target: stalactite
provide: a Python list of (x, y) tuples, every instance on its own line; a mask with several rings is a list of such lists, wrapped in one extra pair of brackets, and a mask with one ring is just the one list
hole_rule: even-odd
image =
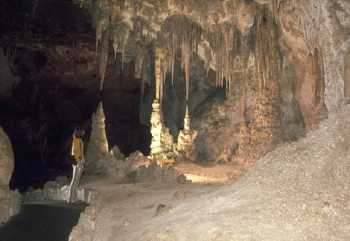
[(165, 73), (163, 65), (164, 57), (164, 53), (163, 49), (159, 48), (156, 48), (155, 53), (155, 69), (156, 87), (156, 99), (159, 100), (159, 103), (162, 103), (163, 97), (163, 89), (164, 77), (164, 73)]
[(303, 6), (302, 8), (295, 6), (302, 3), (299, 1), (295, 0), (288, 4), (294, 4), (293, 8), (298, 8), (301, 12), (298, 17), (297, 27), (302, 34), (305, 40), (309, 53), (313, 53), (315, 49), (320, 47), (320, 34), (322, 14), (322, 9), (320, 5), (316, 2), (312, 1), (303, 1)]
[[(278, 37), (276, 29), (277, 27), (275, 20), (270, 14), (268, 8), (263, 8), (261, 12), (257, 16), (254, 25), (253, 30), (255, 33), (255, 46), (254, 50), (255, 60), (255, 75), (258, 81), (258, 88), (259, 95), (264, 96), (264, 92), (274, 87), (279, 78), (279, 74), (281, 70), (282, 60), (281, 54), (279, 50), (278, 41)], [(253, 61), (253, 58), (249, 57), (251, 58), (248, 62)]]
[(200, 26), (184, 16), (172, 16), (165, 21), (162, 27), (162, 33), (165, 38), (164, 42), (164, 50), (166, 53), (166, 63), (164, 63), (164, 69), (165, 73), (171, 73), (172, 82), (174, 85), (175, 71), (175, 66), (178, 52), (181, 56), (181, 66), (184, 71), (186, 84), (186, 100), (190, 99), (189, 98), (190, 89), (190, 68), (192, 55), (198, 51), (198, 46), (201, 39), (202, 34), (202, 30)]
[(135, 78), (140, 79), (142, 76), (142, 72), (144, 64), (145, 54), (145, 52), (142, 46), (137, 46), (136, 52), (135, 63)]
[(108, 29), (103, 37), (100, 54), (99, 65), (100, 84), (100, 90), (103, 90), (103, 87), (106, 75), (107, 68), (108, 64), (109, 50), (109, 32)]
[(191, 50), (188, 42), (184, 42), (182, 48), (181, 46), (182, 54), (182, 65), (185, 73), (186, 91), (186, 101), (190, 100), (189, 99), (190, 77), (190, 68)]
[(131, 28), (127, 23), (123, 22), (117, 22), (119, 23), (115, 23), (115, 26), (112, 28), (114, 29), (112, 37), (113, 39), (113, 47), (114, 55), (115, 59), (117, 55), (119, 52), (121, 55), (121, 59), (122, 69), (124, 68), (125, 60), (125, 55), (126, 49), (128, 42), (130, 34), (130, 28)]
[(208, 35), (210, 45), (214, 52), (216, 68), (216, 86), (222, 88), (226, 86), (227, 90), (229, 90), (234, 74), (235, 68), (237, 68), (237, 58), (240, 53), (240, 34), (238, 30), (234, 26), (230, 25), (220, 25), (216, 27), (217, 30), (213, 32)]

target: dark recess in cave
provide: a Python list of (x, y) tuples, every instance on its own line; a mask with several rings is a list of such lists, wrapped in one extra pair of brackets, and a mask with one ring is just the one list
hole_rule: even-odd
[[(15, 170), (11, 183), (11, 189), (25, 190), (30, 187), (42, 187), (44, 183), (61, 175), (71, 176), (71, 158), (69, 154), (73, 129), (77, 126), (82, 126), (86, 131), (85, 144), (87, 144), (91, 127), (91, 115), (95, 111), (99, 101), (103, 100), (105, 113), (107, 118), (106, 125), (110, 147), (118, 145), (123, 153), (127, 155), (134, 151), (139, 150), (148, 155), (150, 138), (149, 127), (141, 124), (139, 120), (140, 94), (140, 81), (132, 77), (134, 69), (130, 67), (119, 73), (113, 73), (112, 80), (108, 80), (113, 84), (106, 88), (103, 93), (99, 93), (95, 49), (95, 35), (91, 25), (91, 18), (88, 13), (75, 4), (68, 0), (57, 0), (41, 1), (35, 6), (36, 1), (18, 0), (18, 1), (0, 1), (0, 30), (3, 34), (0, 38), (0, 45), (8, 61), (12, 74), (20, 79), (12, 87), (12, 92), (0, 97), (0, 124), (5, 130), (9, 136), (13, 145), (16, 163)], [(77, 74), (75, 65), (95, 65), (92, 71), (82, 74)], [(62, 56), (52, 54), (61, 49), (65, 49)]]

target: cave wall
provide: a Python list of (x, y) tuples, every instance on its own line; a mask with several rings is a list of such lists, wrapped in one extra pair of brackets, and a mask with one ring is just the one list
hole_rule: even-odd
[[(320, 120), (340, 107), (348, 97), (349, 88), (348, 65), (350, 41), (348, 35), (350, 27), (349, 17), (350, 7), (346, 1), (338, 0), (277, 1), (273, 0), (228, 0), (182, 1), (178, 0), (160, 1), (104, 1), (77, 0), (75, 6), (72, 2), (49, 0), (35, 5), (33, 1), (19, 1), (17, 6), (8, 1), (2, 2), (1, 29), (5, 34), (1, 36), (1, 96), (4, 106), (10, 106), (1, 117), (1, 122), (16, 144), (29, 147), (22, 155), (32, 155), (33, 149), (39, 155), (46, 155), (44, 159), (56, 159), (52, 163), (68, 165), (69, 161), (66, 156), (72, 129), (77, 125), (82, 125), (89, 131), (91, 114), (96, 110), (97, 104), (102, 98), (105, 107), (107, 136), (111, 146), (117, 144), (127, 154), (136, 149), (141, 149), (147, 154), (150, 142), (149, 121), (156, 85), (154, 75), (154, 48), (162, 48), (166, 54), (162, 61), (162, 72), (164, 76), (163, 110), (166, 124), (175, 138), (182, 127), (186, 103), (190, 105), (195, 129), (199, 130), (197, 144), (201, 159), (214, 161), (226, 149), (243, 157), (248, 153), (258, 153), (253, 159), (274, 147), (278, 142), (295, 140), (309, 130), (317, 127)], [(56, 151), (51, 154), (39, 151), (46, 145)], [(45, 141), (47, 135), (49, 139), (61, 139), (57, 142)]]
[(346, 53), (344, 60), (344, 96), (347, 102), (349, 101), (350, 97), (350, 51)]
[[(106, 121), (109, 141), (111, 145), (119, 145), (123, 152), (127, 154), (136, 150), (140, 150), (147, 154), (149, 148), (148, 144), (150, 137), (148, 127), (139, 122), (139, 108), (141, 104), (139, 79), (134, 77), (134, 64), (125, 64), (124, 69), (115, 69), (111, 68), (107, 75), (108, 79), (104, 93), (100, 93), (98, 89), (99, 83), (97, 62), (94, 36), (91, 31), (91, 20), (84, 10), (70, 2), (52, 1), (44, 2), (40, 0), (34, 17), (28, 17), (31, 13), (33, 1), (19, 1), (17, 6), (5, 1), (0, 3), (8, 12), (2, 16), (0, 23), (2, 34), (0, 38), (0, 103), (2, 107), (0, 115), (0, 122), (12, 140), (17, 163), (11, 187), (25, 189), (29, 186), (40, 187), (47, 181), (53, 179), (58, 175), (71, 175), (71, 158), (69, 154), (72, 133), (75, 127), (79, 126), (85, 129), (87, 134), (84, 141), (88, 142), (91, 126), (91, 114), (95, 112), (99, 101), (103, 101), (105, 105)], [(110, 64), (115, 65), (112, 56)], [(52, 13), (48, 18), (48, 12)]]
[[(216, 85), (230, 90), (238, 86), (240, 90), (241, 99), (239, 119), (244, 120), (245, 130), (241, 132), (239, 153), (254, 152), (255, 148), (270, 150), (269, 145), (273, 146), (281, 140), (293, 140), (304, 134), (304, 130), (316, 128), (320, 120), (327, 116), (327, 112), (337, 109), (343, 102), (343, 78), (339, 78), (339, 67), (335, 65), (334, 51), (339, 43), (335, 43), (334, 39), (337, 35), (332, 18), (337, 18), (341, 10), (346, 13), (346, 6), (338, 1), (325, 1), (320, 5), (315, 1), (242, 1), (204, 1), (199, 4), (195, 1), (165, 1), (157, 3), (150, 1), (139, 2), (127, 1), (120, 3), (84, 1), (77, 1), (88, 9), (94, 18), (96, 27), (96, 41), (101, 56), (105, 56), (107, 46), (124, 56), (126, 62), (143, 56), (142, 51), (146, 43), (153, 43), (165, 51), (163, 72), (174, 76), (174, 64), (182, 66), (186, 86), (196, 86), (198, 82), (191, 74), (196, 73), (190, 63), (194, 59), (187, 46), (191, 46), (193, 53), (202, 59), (207, 70), (213, 70), (216, 74)], [(245, 61), (249, 56), (252, 43), (255, 47), (262, 44), (262, 56), (261, 65), (257, 62), (253, 63), (252, 73), (268, 73), (275, 70), (276, 80), (272, 85), (273, 92), (257, 90), (261, 84), (259, 77), (236, 74), (237, 70), (247, 68)], [(268, 47), (269, 39), (255, 41), (256, 28), (255, 21), (264, 11), (273, 24), (261, 31), (275, 33), (277, 37), (273, 42), (276, 50), (280, 56), (278, 60), (269, 57), (269, 51), (263, 52), (264, 47)], [(174, 106), (175, 113), (183, 113), (185, 102), (178, 99), (174, 92), (169, 91), (165, 83), (164, 98)], [(165, 113), (173, 116), (167, 121), (176, 134), (176, 128), (181, 128), (181, 117), (170, 112), (166, 103)], [(104, 72), (109, 69), (105, 65), (106, 58), (100, 58), (100, 76), (104, 79)], [(261, 132), (265, 125), (270, 125), (271, 133)], [(136, 64), (134, 68), (147, 68), (141, 62)], [(253, 147), (255, 143), (265, 143), (266, 147)], [(288, 63), (291, 72), (285, 74), (287, 70), (284, 63)], [(241, 79), (241, 83), (235, 86), (236, 79)], [(196, 96), (190, 99), (190, 103), (200, 97)], [(180, 65), (176, 60), (177, 56), (181, 57)], [(227, 129), (234, 127), (231, 121)], [(164, 82), (171, 81), (166, 76)], [(261, 93), (269, 93), (262, 97)], [(236, 113), (236, 109), (228, 111)], [(277, 71), (272, 68), (282, 68)], [(235, 98), (228, 98), (231, 102)], [(232, 142), (229, 146), (236, 146)], [(246, 151), (243, 146), (249, 147)]]

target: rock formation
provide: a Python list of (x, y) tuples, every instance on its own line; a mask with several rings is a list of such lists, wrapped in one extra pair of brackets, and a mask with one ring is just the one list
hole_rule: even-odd
[[(179, 136), (176, 148), (180, 149), (194, 140), (182, 130), (186, 102), (191, 106), (191, 117), (198, 134), (196, 141), (200, 160), (209, 161), (220, 159), (230, 160), (236, 158), (249, 161), (254, 160), (275, 147), (278, 142), (295, 140), (317, 126), (320, 121), (350, 99), (349, 55), (350, 51), (349, 30), (350, 5), (344, 0), (202, 0), (166, 0), (162, 1), (144, 0), (107, 1), (103, 0), (76, 0), (77, 6), (68, 1), (72, 9), (69, 20), (83, 13), (85, 17), (78, 19), (88, 26), (93, 21), (94, 32), (85, 30), (84, 34), (69, 34), (48, 23), (46, 30), (34, 26), (37, 21), (27, 24), (21, 29), (13, 13), (0, 20), (1, 27), (10, 31), (0, 37), (1, 46), (0, 61), (4, 63), (0, 73), (5, 81), (0, 84), (0, 95), (11, 99), (6, 120), (6, 128), (15, 134), (17, 143), (23, 143), (23, 135), (27, 136), (26, 144), (44, 160), (56, 157), (57, 166), (64, 159), (64, 153), (67, 137), (65, 132), (51, 136), (51, 130), (62, 126), (67, 130), (72, 128), (72, 123), (84, 123), (95, 109), (94, 104), (100, 96), (100, 89), (103, 89), (103, 102), (107, 116), (112, 116), (108, 127), (110, 146), (117, 145), (127, 154), (139, 149), (145, 154), (171, 153), (174, 149), (173, 137)], [(99, 146), (104, 140), (98, 140), (93, 131), (92, 138), (98, 142), (89, 144), (87, 159), (108, 153), (108, 147)], [(41, 0), (38, 13), (55, 10), (55, 5)], [(59, 26), (67, 27), (69, 21), (63, 21)], [(21, 119), (17, 119), (17, 111), (22, 113)], [(96, 119), (96, 126), (104, 124)], [(22, 11), (20, 16), (29, 16)], [(63, 36), (56, 36), (57, 31)]]
[(98, 165), (97, 163), (106, 156), (109, 152), (109, 148), (108, 141), (106, 136), (105, 123), (105, 116), (102, 101), (98, 105), (96, 112), (92, 116), (92, 128), (90, 137), (86, 153), (86, 169), (87, 173), (92, 173), (96, 172), (95, 168), (96, 169)]
[(169, 129), (165, 127), (162, 109), (163, 89), (164, 80), (163, 71), (162, 61), (164, 60), (164, 52), (160, 49), (156, 49), (155, 66), (156, 89), (156, 93), (155, 98), (152, 104), (152, 110), (150, 122), (151, 122), (151, 131), (152, 137), (151, 148), (151, 152), (152, 158), (153, 156), (156, 162), (158, 158), (162, 159), (161, 156), (173, 151), (173, 145), (174, 143), (173, 138), (169, 131)]
[(197, 156), (196, 155), (196, 151), (195, 140), (197, 136), (197, 131), (191, 129), (191, 120), (188, 108), (188, 106), (186, 106), (186, 111), (184, 119), (184, 129), (180, 131), (179, 136), (178, 134), (177, 148), (178, 156), (179, 154), (181, 159), (181, 156), (184, 160), (188, 160), (195, 161)]
[[(216, 85), (230, 91), (239, 86), (243, 104), (242, 116), (245, 120), (246, 130), (241, 130), (240, 154), (256, 150), (257, 157), (269, 150), (282, 139), (288, 139), (283, 131), (286, 115), (293, 111), (294, 119), (302, 122), (306, 130), (315, 128), (320, 120), (326, 116), (328, 111), (335, 110), (343, 101), (348, 89), (344, 80), (344, 63), (349, 46), (345, 32), (348, 24), (345, 18), (349, 11), (349, 6), (340, 0), (327, 0), (319, 4), (317, 0), (269, 1), (245, 1), (241, 0), (205, 1), (200, 4), (196, 1), (182, 1), (172, 0), (156, 3), (152, 1), (126, 1), (122, 4), (115, 2), (111, 3), (101, 0), (95, 4), (89, 0), (81, 0), (80, 3), (88, 9), (96, 13), (96, 9), (102, 9), (96, 19), (96, 42), (101, 55), (105, 56), (104, 38), (109, 38), (115, 54), (120, 53), (123, 57), (123, 62), (129, 62), (133, 59), (145, 59), (139, 56), (149, 51), (132, 51), (131, 49), (145, 49), (146, 43), (151, 43), (162, 52), (160, 59), (155, 49), (156, 63), (156, 94), (160, 102), (166, 97), (164, 90), (168, 72), (171, 76), (171, 81), (176, 83), (177, 75), (177, 65), (181, 66), (186, 84), (186, 94), (184, 98), (188, 99), (190, 94), (190, 73), (194, 56), (199, 56), (203, 61), (208, 71), (215, 71)], [(283, 66), (287, 61), (293, 70), (292, 85), (294, 86), (290, 92), (293, 96), (288, 103), (281, 103), (281, 90), (286, 86), (281, 86), (281, 80), (285, 74)], [(135, 61), (137, 71), (145, 67), (143, 61)], [(106, 69), (106, 58), (100, 64), (102, 76)], [(244, 150), (244, 134), (252, 148)], [(130, 21), (130, 16), (135, 16), (135, 20)], [(300, 112), (303, 119), (298, 119)], [(137, 41), (133, 41), (134, 36)]]
[(152, 142), (151, 143), (151, 155), (155, 155), (159, 154), (163, 152), (162, 145), (162, 133), (163, 129), (162, 116), (159, 101), (155, 100), (152, 105), (151, 125)]
[(13, 173), (14, 169), (14, 156), (11, 143), (9, 138), (2, 128), (0, 126), (0, 223), (5, 221), (9, 218), (10, 214), (10, 209), (11, 205), (10, 200), (10, 194), (9, 183)]

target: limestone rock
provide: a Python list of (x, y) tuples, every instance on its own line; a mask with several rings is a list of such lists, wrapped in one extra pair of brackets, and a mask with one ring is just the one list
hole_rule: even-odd
[(22, 195), (19, 191), (15, 190), (17, 191), (10, 191), (10, 204), (9, 215), (10, 217), (15, 215), (19, 213), (20, 211), (23, 200), (23, 196)]
[(12, 146), (9, 138), (2, 128), (0, 126), (0, 186), (4, 186), (2, 185), (8, 186), (13, 172), (14, 170), (14, 156)]
[(174, 167), (170, 166), (161, 167), (155, 163), (153, 163), (149, 166), (144, 166), (138, 169), (134, 178), (135, 183), (136, 182), (148, 182), (169, 183), (180, 183), (182, 184), (187, 182), (185, 176), (177, 171)]
[(94, 207), (87, 207), (85, 211), (80, 215), (80, 218), (78, 223), (73, 229), (69, 237), (69, 241), (92, 241), (94, 240), (95, 220), (95, 215), (93, 211), (91, 211), (95, 209)]
[(158, 154), (162, 152), (162, 139), (161, 134), (162, 136), (163, 127), (161, 111), (159, 102), (157, 100), (155, 101), (154, 101), (152, 105), (151, 124), (151, 131), (152, 137), (151, 148), (151, 152), (153, 155)]
[(58, 176), (55, 180), (55, 182), (59, 184), (60, 188), (61, 187), (65, 185), (67, 185), (71, 182), (70, 181), (67, 176)]
[(178, 155), (182, 156), (185, 160), (190, 160), (195, 161), (196, 159), (196, 155), (195, 140), (197, 136), (198, 132), (194, 130), (191, 129), (190, 120), (191, 122), (190, 117), (188, 109), (188, 107), (186, 107), (186, 112), (184, 120), (184, 130), (181, 130), (178, 136), (177, 149), (177, 151)]
[[(48, 201), (65, 201), (68, 199), (69, 185), (60, 186), (58, 183), (54, 182), (48, 182), (44, 187), (43, 189), (38, 189), (31, 191), (26, 192), (21, 199), (25, 203), (39, 202)], [(86, 203), (90, 203), (91, 197), (93, 195), (93, 191), (80, 187), (79, 187), (77, 191), (77, 200)], [(15, 202), (13, 205), (15, 205), (16, 201), (16, 199), (18, 203), (18, 197), (15, 196), (13, 197)]]
[(105, 116), (103, 108), (103, 104), (100, 102), (95, 113), (93, 114), (92, 119), (92, 128), (89, 142), (87, 147), (86, 158), (86, 171), (89, 175), (89, 173), (95, 173), (98, 164), (97, 162), (102, 159), (108, 154), (109, 150), (108, 139), (107, 141), (105, 126)]
[(8, 186), (0, 186), (0, 223), (7, 221), (10, 215), (9, 211), (10, 205), (10, 194)]
[(0, 223), (6, 221), (10, 216), (10, 208), (11, 206), (9, 184), (12, 174), (14, 170), (14, 156), (11, 143), (9, 138), (0, 126)]
[(68, 240), (71, 241), (91, 241), (96, 240), (95, 237), (96, 222), (97, 216), (97, 210), (96, 212), (97, 206), (96, 208), (97, 204), (98, 193), (92, 193), (89, 200), (89, 205), (80, 216), (79, 222), (77, 224), (73, 229), (70, 235)]
[(151, 164), (151, 160), (142, 154), (141, 152), (137, 151), (132, 153), (131, 153), (127, 159), (128, 162), (132, 163), (131, 169), (133, 170), (131, 171), (136, 171), (138, 169), (142, 167), (147, 167)]
[(151, 132), (152, 136), (151, 149), (151, 153), (153, 157), (157, 159), (157, 157), (162, 156), (167, 156), (167, 154), (172, 153), (174, 148), (174, 142), (173, 137), (170, 132), (169, 129), (164, 126), (162, 113), (159, 101), (155, 100), (152, 105), (151, 124)]
[(121, 152), (120, 148), (116, 145), (114, 146), (113, 146), (110, 152), (116, 159), (121, 160), (125, 158), (123, 153)]

